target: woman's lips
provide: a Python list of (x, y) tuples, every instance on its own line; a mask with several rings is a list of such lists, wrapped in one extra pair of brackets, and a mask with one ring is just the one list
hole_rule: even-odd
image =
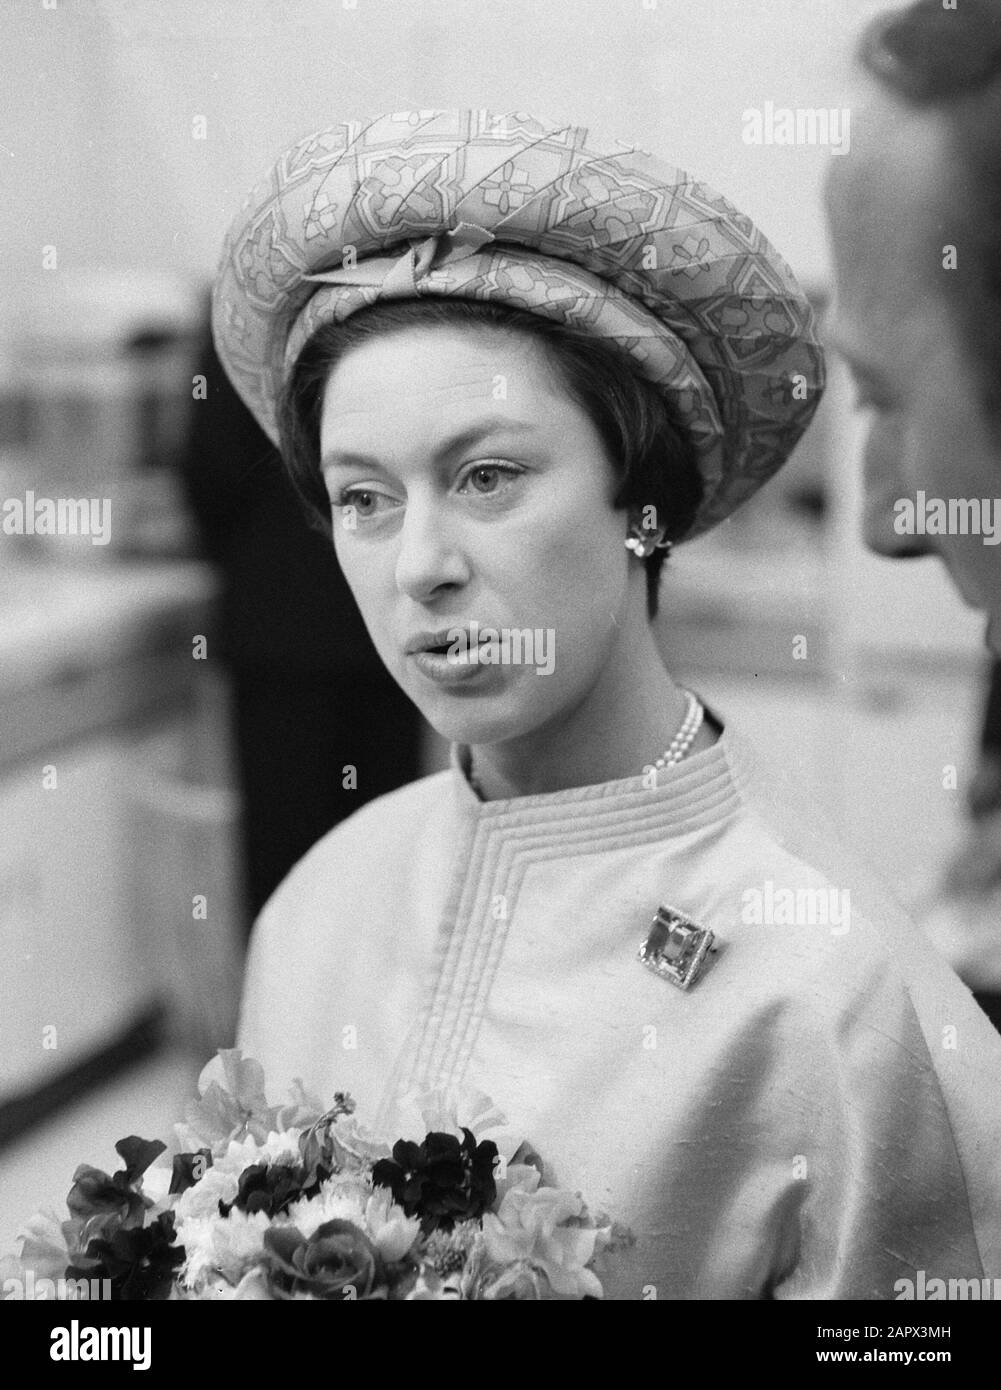
[(410, 654), (408, 658), (425, 677), (438, 684), (447, 686), (462, 684), (474, 679), (489, 668), (475, 659), (470, 661), (468, 652), (461, 652), (451, 656), (443, 651), (422, 650)]

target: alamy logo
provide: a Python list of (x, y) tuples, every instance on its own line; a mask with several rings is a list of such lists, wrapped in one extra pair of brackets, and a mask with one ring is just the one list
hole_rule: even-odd
[(928, 1277), (926, 1270), (918, 1269), (916, 1280), (906, 1277), (897, 1280), (894, 1284), (895, 1300), (912, 1301), (1001, 1301), (1001, 1278), (982, 1277), (978, 1278), (954, 1278)]
[(473, 620), (468, 630), (464, 628), (451, 629), (447, 634), (448, 644), (446, 654), (448, 660), (456, 664), (505, 665), (531, 665), (536, 667), (538, 674), (551, 675), (555, 665), (555, 631), (551, 629), (521, 629), (480, 627), (477, 621)]
[(78, 535), (89, 536), (93, 545), (106, 545), (110, 539), (110, 498), (57, 498), (39, 497), (29, 489), (23, 498), (12, 497), (3, 500), (0, 527), (4, 535), (74, 536)]
[(12, 1276), (3, 1281), (3, 1300), (8, 1301), (38, 1301), (111, 1300), (111, 1279), (105, 1279), (83, 1277), (77, 1279), (62, 1277), (55, 1279), (46, 1277), (36, 1278), (34, 1270), (30, 1267), (26, 1270), (24, 1279)]
[(81, 1326), (76, 1318), (66, 1326), (55, 1326), (51, 1332), (50, 1360), (59, 1361), (132, 1361), (134, 1370), (149, 1370), (151, 1362), (151, 1327)]
[(821, 888), (805, 887), (793, 888), (776, 886), (773, 880), (767, 879), (762, 886), (745, 889), (742, 894), (741, 921), (744, 925), (824, 926), (830, 928), (831, 935), (843, 935), (849, 931), (851, 914), (850, 891), (829, 887)]
[(894, 502), (894, 532), (899, 535), (981, 535), (983, 544), (993, 546), (1001, 542), (1001, 498), (929, 498), (924, 490), (918, 490), (914, 499), (900, 498)]
[(748, 108), (742, 114), (743, 131), (742, 138), (746, 145), (826, 146), (836, 155), (849, 153), (851, 140), (851, 110), (846, 108), (795, 108), (776, 107), (774, 102), (766, 101), (762, 108)]

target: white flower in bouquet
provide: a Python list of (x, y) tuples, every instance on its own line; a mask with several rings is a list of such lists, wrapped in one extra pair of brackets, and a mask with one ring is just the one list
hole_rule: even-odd
[(177, 1199), (174, 1208), (175, 1218), (179, 1228), (191, 1220), (199, 1218), (218, 1218), (219, 1203), (231, 1204), (237, 1195), (239, 1183), (239, 1171), (227, 1171), (213, 1166), (206, 1171), (200, 1181), (184, 1191)]
[(420, 1233), (420, 1220), (416, 1217), (408, 1218), (401, 1207), (394, 1202), (388, 1188), (376, 1188), (365, 1205), (364, 1225), (383, 1260), (390, 1264), (401, 1261), (411, 1250)]
[(264, 1235), (271, 1225), (270, 1219), (262, 1212), (250, 1214), (234, 1208), (225, 1218), (208, 1216), (193, 1218), (178, 1225), (178, 1240), (184, 1247), (187, 1258), (181, 1274), (182, 1282), (189, 1288), (199, 1289), (220, 1277), (234, 1287), (252, 1268), (261, 1265)]
[(301, 1131), (295, 1128), (283, 1133), (271, 1132), (262, 1143), (250, 1136), (242, 1140), (230, 1140), (224, 1152), (213, 1160), (213, 1170), (238, 1177), (248, 1168), (255, 1164), (271, 1165), (275, 1163), (296, 1161), (299, 1156), (298, 1144)]
[(319, 1193), (313, 1197), (303, 1198), (291, 1205), (288, 1210), (288, 1220), (308, 1239), (325, 1223), (332, 1220), (349, 1221), (364, 1230), (365, 1206), (371, 1191), (355, 1181), (348, 1185), (338, 1184), (329, 1180), (323, 1184)]
[[(491, 1264), (501, 1267), (517, 1267), (544, 1274), (554, 1292), (564, 1298), (602, 1297), (602, 1288), (597, 1276), (587, 1267), (601, 1247), (603, 1231), (583, 1224), (586, 1208), (579, 1194), (539, 1185), (540, 1176), (536, 1169), (529, 1169), (506, 1192), (496, 1213), (486, 1213), (483, 1218), (483, 1238), (486, 1254)], [(509, 1274), (503, 1282), (509, 1285), (513, 1276)]]

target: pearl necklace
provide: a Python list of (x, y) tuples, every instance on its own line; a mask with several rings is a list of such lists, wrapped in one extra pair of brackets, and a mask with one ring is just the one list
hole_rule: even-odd
[[(645, 774), (652, 769), (661, 770), (677, 765), (686, 757), (702, 725), (705, 715), (705, 709), (700, 700), (690, 691), (684, 690), (687, 700), (686, 712), (682, 723), (669, 746), (655, 763), (644, 769)], [(483, 792), (470, 766), (467, 776), (468, 782), (480, 799), (484, 801)]]
[(658, 770), (674, 766), (681, 762), (689, 752), (703, 722), (705, 714), (704, 707), (699, 699), (690, 691), (684, 690), (687, 700), (686, 713), (682, 723), (669, 746), (651, 767)]

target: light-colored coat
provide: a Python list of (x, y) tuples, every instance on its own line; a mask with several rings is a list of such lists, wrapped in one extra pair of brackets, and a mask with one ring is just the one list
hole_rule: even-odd
[[(874, 890), (793, 805), (791, 789), (757, 772), (749, 749), (728, 730), (714, 747), (687, 760), (648, 790), (641, 778), (482, 804), (463, 775), (460, 749), (450, 769), (369, 804), (318, 843), (279, 887), (256, 924), (237, 1042), (263, 1063), (274, 1100), (297, 1076), (324, 1101), (342, 1088), (389, 1138), (415, 1088), (471, 1085), (486, 1093), (546, 1161), (553, 1178), (633, 1230), (637, 1243), (604, 1276), (607, 1297), (893, 1299), (907, 1290), (906, 1280), (1001, 1278), (1001, 1042), (965, 988), (881, 890)], [(720, 949), (707, 973), (686, 993), (646, 969), (636, 956), (661, 902), (679, 908), (715, 932)], [(807, 902), (841, 904), (841, 914), (804, 913)]]

